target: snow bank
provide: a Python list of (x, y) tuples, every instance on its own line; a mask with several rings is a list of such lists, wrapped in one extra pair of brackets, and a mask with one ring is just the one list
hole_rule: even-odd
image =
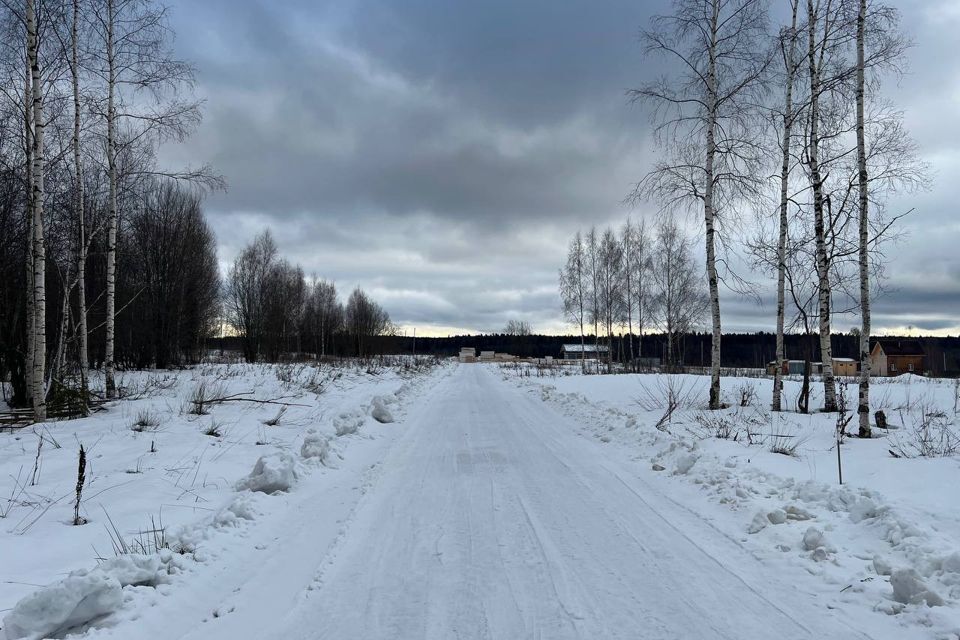
[(62, 633), (72, 628), (91, 623), (118, 610), (123, 604), (123, 586), (154, 586), (166, 581), (171, 571), (173, 554), (167, 549), (162, 553), (150, 555), (128, 554), (107, 560), (93, 570), (74, 571), (62, 580), (41, 589), (21, 599), (5, 617), (3, 625), (7, 640), (18, 640), (28, 638), (43, 638)]
[(123, 601), (122, 586), (117, 578), (99, 570), (89, 572), (81, 571), (72, 573), (65, 579), (32, 593), (17, 603), (12, 610), (4, 619), (4, 630), (8, 640), (17, 640), (25, 638), (43, 638), (79, 625), (85, 624), (119, 609)]
[(248, 476), (237, 483), (237, 490), (246, 490), (267, 493), (290, 490), (298, 479), (300, 474), (296, 459), (288, 453), (283, 452), (260, 457), (257, 461), (253, 469)]

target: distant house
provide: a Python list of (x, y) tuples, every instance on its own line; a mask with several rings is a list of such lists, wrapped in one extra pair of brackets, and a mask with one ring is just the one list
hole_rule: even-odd
[(926, 371), (926, 355), (918, 340), (884, 339), (878, 339), (870, 352), (871, 374), (877, 376), (895, 376), (907, 373), (914, 373), (922, 376)]
[(591, 359), (597, 359), (601, 357), (605, 357), (609, 351), (609, 347), (604, 345), (587, 344), (583, 345), (579, 344), (564, 344), (562, 347), (562, 356), (564, 360)]

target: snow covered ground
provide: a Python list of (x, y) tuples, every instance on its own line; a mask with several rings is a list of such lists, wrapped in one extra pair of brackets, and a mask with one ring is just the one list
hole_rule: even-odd
[[(185, 372), (132, 374), (125, 381), (134, 396), (93, 417), (0, 436), (0, 614), (7, 637), (77, 636), (102, 639), (377, 638), (957, 638), (960, 628), (960, 516), (956, 494), (959, 458), (892, 457), (915, 453), (914, 423), (937, 406), (943, 411), (925, 433), (943, 435), (934, 424), (953, 424), (954, 384), (909, 377), (875, 387), (875, 400), (902, 429), (872, 441), (847, 440), (842, 448), (845, 486), (837, 485), (833, 417), (766, 413), (769, 380), (724, 379), (733, 408), (719, 413), (703, 412), (704, 378), (652, 375), (528, 377), (535, 369), (468, 363), (424, 370), (213, 365)], [(282, 406), (231, 400), (206, 406), (207, 415), (190, 414), (201, 385), (208, 395), (254, 397), (292, 403), (272, 426)], [(78, 446), (82, 442), (89, 462), (80, 514), (88, 524), (71, 526)], [(671, 386), (680, 407), (658, 428)]]
[[(278, 520), (290, 514), (293, 493), (266, 495), (302, 482), (316, 487), (358, 482), (396, 436), (393, 421), (401, 421), (406, 407), (437, 372), (396, 366), (357, 364), (345, 367), (289, 365), (211, 365), (185, 371), (128, 373), (121, 381), (130, 397), (86, 419), (48, 423), (38, 428), (0, 433), (0, 623), (8, 637), (42, 637), (93, 619), (97, 625), (115, 626), (188, 582), (210, 587), (212, 574), (231, 567), (250, 569), (250, 549), (246, 542), (261, 519)], [(80, 444), (86, 451), (87, 469), (79, 514), (87, 524), (72, 526)], [(205, 404), (202, 415), (194, 414), (199, 397), (235, 399)], [(120, 637), (170, 637), (159, 628), (147, 634), (125, 632)], [(272, 400), (265, 405), (248, 399)]]
[[(581, 376), (577, 367), (560, 369), (558, 376), (536, 377), (538, 370), (505, 366), (500, 373), (506, 380), (524, 382), (529, 392), (573, 419), (577, 431), (605, 445), (613, 457), (629, 456), (636, 474), (702, 517), (778, 575), (785, 576), (825, 608), (858, 617), (865, 611), (872, 613), (873, 637), (960, 637), (960, 466), (956, 425), (957, 387), (954, 381), (905, 376), (874, 381), (873, 410), (884, 409), (892, 429), (876, 431), (870, 441), (847, 437), (841, 447), (844, 486), (838, 483), (835, 415), (768, 412), (772, 380), (741, 378), (723, 379), (725, 399), (732, 408), (719, 412), (703, 412), (708, 384), (707, 377), (647, 375)], [(800, 389), (799, 380), (786, 381), (785, 399), (791, 407)], [(671, 389), (679, 404), (669, 421), (663, 420)], [(953, 455), (922, 457), (921, 451), (939, 448), (954, 449)], [(856, 385), (852, 381), (844, 390), (850, 406), (855, 405)], [(815, 385), (811, 408), (821, 405), (821, 388)], [(856, 433), (856, 416), (848, 429)]]

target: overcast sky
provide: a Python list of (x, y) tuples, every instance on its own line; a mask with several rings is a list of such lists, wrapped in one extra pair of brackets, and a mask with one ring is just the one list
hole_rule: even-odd
[[(284, 256), (311, 274), (335, 280), (343, 295), (359, 284), (386, 307), (394, 321), (425, 335), (499, 330), (511, 318), (527, 320), (539, 332), (564, 332), (556, 281), (568, 239), (579, 227), (622, 223), (626, 216), (656, 218), (654, 205), (629, 210), (621, 202), (655, 155), (646, 114), (626, 102), (623, 91), (657, 75), (656, 62), (643, 58), (636, 36), (651, 14), (668, 11), (668, 1), (612, 0), (490, 0), (478, 3), (447, 0), (204, 0), (177, 0), (171, 9), (178, 53), (198, 67), (198, 95), (206, 100), (204, 123), (189, 143), (164, 151), (165, 162), (211, 163), (228, 179), (229, 191), (211, 196), (206, 205), (224, 266), (258, 232), (270, 227)], [(899, 0), (905, 29), (914, 40), (908, 75), (886, 92), (905, 112), (907, 125), (934, 171), (932, 191), (893, 200), (892, 212), (917, 207), (905, 224), (907, 238), (889, 250), (890, 292), (874, 306), (874, 326), (886, 332), (909, 326), (923, 332), (960, 333), (960, 229), (956, 192), (960, 178), (960, 60), (956, 49), (960, 4), (955, 0)], [(724, 331), (773, 329), (774, 307), (726, 293), (723, 300)]]

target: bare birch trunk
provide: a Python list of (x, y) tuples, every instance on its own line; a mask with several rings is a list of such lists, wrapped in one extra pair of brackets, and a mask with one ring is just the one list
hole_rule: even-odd
[(859, 436), (863, 438), (871, 438), (869, 394), (871, 368), (870, 363), (870, 344), (871, 322), (869, 279), (869, 264), (868, 245), (869, 239), (868, 216), (868, 177), (866, 159), (864, 102), (865, 82), (864, 37), (867, 6), (866, 0), (860, 0), (857, 24), (857, 58), (856, 121), (858, 164), (859, 200), (859, 264), (861, 315), (860, 350), (860, 374), (858, 400)]
[(24, 82), (23, 124), (24, 128), (25, 176), (26, 184), (25, 195), (25, 217), (27, 224), (27, 241), (25, 249), (25, 309), (26, 353), (24, 359), (24, 372), (26, 395), (25, 399), (29, 406), (33, 408), (34, 381), (33, 383), (35, 348), (35, 321), (33, 287), (34, 262), (33, 257), (33, 212), (32, 201), (33, 174), (32, 170), (33, 156), (32, 98), (31, 71), (28, 59), (25, 65)]
[(105, 347), (104, 360), (106, 397), (110, 399), (116, 398), (117, 394), (115, 379), (115, 298), (116, 272), (116, 249), (118, 225), (117, 196), (116, 137), (115, 89), (116, 77), (113, 36), (114, 32), (114, 9), (113, 0), (107, 0), (107, 21), (106, 52), (108, 68), (107, 152), (108, 164), (109, 198), (107, 226), (106, 283), (106, 298)]
[(44, 140), (43, 103), (39, 61), (39, 47), (34, 0), (27, 0), (26, 6), (27, 40), (28, 58), (31, 70), (33, 137), (31, 200), (33, 235), (33, 278), (34, 348), (31, 380), (33, 388), (32, 396), (35, 421), (46, 420), (46, 394), (44, 370), (46, 358), (46, 331), (45, 266), (45, 244), (43, 211), (44, 189)]
[(74, 161), (74, 207), (78, 223), (77, 287), (78, 293), (78, 323), (77, 327), (78, 345), (78, 362), (83, 408), (85, 414), (88, 391), (88, 370), (89, 364), (86, 295), (85, 294), (85, 264), (88, 252), (86, 233), (84, 205), (84, 193), (80, 141), (81, 120), (80, 112), (78, 42), (79, 0), (73, 0), (73, 11), (71, 29), (71, 69), (74, 110), (73, 137), (72, 141)]
[(719, 0), (712, 2), (711, 37), (707, 83), (707, 112), (704, 206), (706, 261), (712, 322), (711, 365), (711, 378), (709, 396), (709, 408), (713, 410), (721, 408), (720, 363), (721, 351), (721, 318), (715, 249), (714, 206), (713, 198), (714, 184), (714, 161), (716, 152), (715, 133), (717, 114), (716, 42), (719, 14)]
[(815, 39), (816, 17), (813, 0), (808, 0), (808, 34), (810, 89), (810, 125), (808, 159), (813, 195), (814, 221), (816, 241), (816, 268), (818, 279), (818, 304), (820, 355), (822, 364), (822, 375), (824, 387), (824, 412), (836, 412), (835, 382), (832, 369), (831, 326), (830, 310), (831, 288), (829, 280), (829, 267), (827, 263), (824, 212), (823, 180), (821, 175), (819, 163), (819, 110), (820, 72), (817, 61)]
[(785, 296), (786, 250), (788, 231), (788, 219), (790, 158), (793, 118), (793, 85), (796, 72), (795, 51), (798, 2), (794, 0), (792, 4), (792, 17), (790, 31), (789, 50), (785, 53), (786, 75), (786, 83), (783, 124), (780, 207), (779, 214), (779, 233), (777, 255), (777, 311), (776, 334), (776, 367), (773, 386), (772, 411), (782, 411), (783, 369), (786, 361), (784, 340), (785, 320)]

